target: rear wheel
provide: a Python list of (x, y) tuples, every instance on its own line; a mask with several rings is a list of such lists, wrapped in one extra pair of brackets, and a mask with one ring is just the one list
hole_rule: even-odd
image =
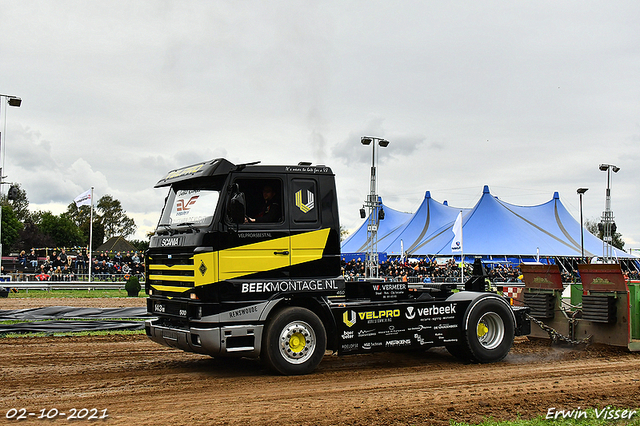
[(455, 356), (465, 362), (487, 363), (500, 361), (508, 354), (513, 343), (515, 331), (515, 325), (511, 309), (505, 302), (492, 297), (478, 300), (470, 306), (465, 316), (465, 327), (462, 344), (454, 346), (447, 347), (448, 351)]
[(311, 373), (318, 366), (324, 355), (326, 347), (326, 334), (324, 326), (318, 316), (308, 309), (297, 307), (287, 307), (275, 314), (267, 323), (262, 350), (264, 359), (268, 366), (280, 373), (286, 375), (298, 375)]

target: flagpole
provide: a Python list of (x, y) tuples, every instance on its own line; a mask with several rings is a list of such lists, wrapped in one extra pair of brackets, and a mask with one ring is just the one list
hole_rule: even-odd
[(92, 267), (92, 250), (93, 228), (93, 208), (94, 188), (92, 185), (91, 189), (90, 220), (90, 237), (88, 255), (89, 253), (88, 260), (89, 258), (88, 273), (88, 279), (90, 283), (91, 281), (92, 273), (91, 275)]
[(461, 251), (461, 284), (464, 285), (464, 254), (463, 233), (462, 212), (462, 210), (460, 210), (461, 219), (460, 230)]

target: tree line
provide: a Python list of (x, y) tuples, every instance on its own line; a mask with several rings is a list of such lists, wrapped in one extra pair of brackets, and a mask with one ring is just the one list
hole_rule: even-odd
[[(10, 201), (5, 193), (0, 195), (0, 204), (2, 208), (1, 233), (2, 255), (8, 255), (12, 253), (18, 253), (22, 250), (28, 251), (31, 247), (85, 247), (89, 246), (91, 206), (82, 206), (78, 208), (74, 202), (69, 203), (66, 212), (56, 215), (49, 211), (30, 211), (28, 196), (18, 183)], [(110, 238), (116, 236), (128, 237), (134, 234), (136, 230), (135, 221), (127, 215), (119, 200), (107, 194), (100, 198), (94, 208), (93, 221), (93, 239), (92, 250), (94, 250)], [(148, 241), (132, 240), (128, 241), (139, 250), (144, 251), (148, 246)]]

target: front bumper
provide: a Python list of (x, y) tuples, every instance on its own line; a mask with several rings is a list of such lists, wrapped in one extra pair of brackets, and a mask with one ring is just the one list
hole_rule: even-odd
[(180, 328), (172, 326), (162, 325), (159, 319), (145, 321), (145, 329), (147, 336), (159, 344), (184, 350), (184, 351), (224, 357), (258, 357), (260, 353), (263, 329), (263, 325), (240, 325), (209, 327), (205, 328), (197, 327)]

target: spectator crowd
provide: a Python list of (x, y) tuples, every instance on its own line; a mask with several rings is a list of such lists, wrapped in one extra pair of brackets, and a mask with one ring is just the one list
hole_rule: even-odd
[(126, 280), (129, 275), (144, 275), (144, 258), (137, 251), (124, 253), (119, 251), (112, 255), (103, 251), (94, 254), (90, 263), (86, 249), (74, 255), (68, 255), (65, 248), (59, 250), (53, 250), (49, 256), (37, 257), (35, 249), (31, 249), (29, 255), (23, 250), (19, 255), (17, 260), (24, 273), (33, 274), (36, 280), (43, 281), (70, 281), (85, 278), (89, 273), (90, 266), (93, 279), (117, 281)]
[[(383, 278), (413, 282), (450, 282), (459, 281), (461, 276), (460, 265), (450, 258), (443, 263), (425, 258), (406, 261), (398, 259), (392, 259), (380, 262), (378, 275)], [(485, 270), (491, 282), (497, 282), (512, 283), (521, 281), (521, 273), (520, 268), (510, 263), (484, 263)], [(348, 280), (357, 280), (365, 277), (365, 261), (362, 257), (348, 261), (342, 258), (342, 275)], [(574, 269), (570, 272), (564, 270), (562, 274), (563, 282), (575, 282), (580, 280), (578, 271)], [(633, 270), (624, 272), (627, 277), (632, 280), (640, 280), (640, 275), (638, 271)], [(469, 277), (472, 272), (472, 264), (465, 263), (464, 276)]]

